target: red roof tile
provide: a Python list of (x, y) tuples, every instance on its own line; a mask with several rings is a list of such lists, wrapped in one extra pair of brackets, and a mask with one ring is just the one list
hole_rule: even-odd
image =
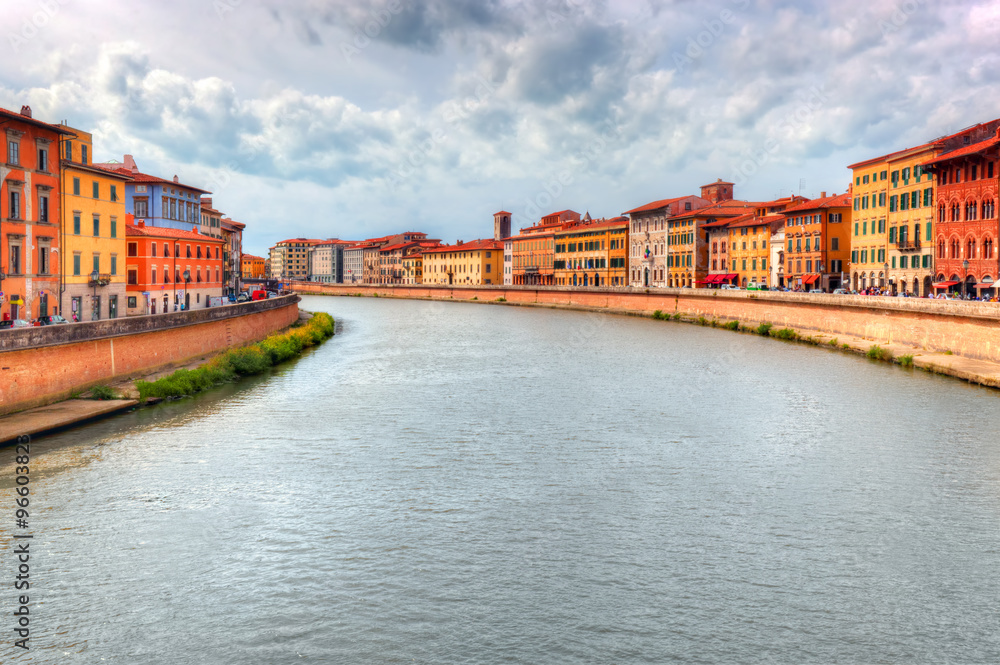
[(205, 194), (211, 194), (212, 192), (191, 186), (136, 171), (136, 173), (117, 164), (96, 164), (92, 165), (106, 171), (117, 173), (131, 177), (136, 183), (145, 183), (162, 184), (179, 187)]
[(784, 214), (801, 211), (812, 210), (817, 210), (822, 208), (839, 207), (851, 207), (851, 194), (842, 194), (815, 199), (787, 208), (782, 211)]
[(935, 158), (922, 163), (922, 165), (929, 165), (968, 155), (977, 153), (1000, 143), (1000, 137), (995, 136), (980, 142), (959, 148), (955, 150), (942, 154)]
[(1, 107), (0, 108), (0, 116), (8, 116), (13, 119), (19, 121), (52, 131), (65, 135), (75, 136), (75, 133), (67, 130), (59, 125), (44, 122)]
[(502, 242), (491, 239), (479, 239), (455, 245), (442, 245), (438, 247), (425, 249), (422, 254), (445, 252), (488, 250), (502, 250), (503, 246)]
[(221, 243), (225, 242), (221, 238), (217, 238), (203, 234), (171, 228), (146, 225), (142, 226), (132, 225), (126, 225), (126, 236), (164, 237)]
[(648, 211), (666, 207), (675, 202), (688, 198), (698, 198), (698, 197), (691, 195), (684, 196), (661, 200), (655, 201), (625, 212), (625, 214), (630, 214)]

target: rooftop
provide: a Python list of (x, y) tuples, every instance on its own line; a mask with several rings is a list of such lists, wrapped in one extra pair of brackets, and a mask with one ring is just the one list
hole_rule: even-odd
[(202, 242), (208, 242), (223, 243), (222, 239), (195, 232), (165, 227), (151, 226), (146, 225), (140, 226), (129, 222), (126, 226), (126, 236), (139, 236), (163, 238), (166, 237), (177, 239), (181, 239), (194, 240)]

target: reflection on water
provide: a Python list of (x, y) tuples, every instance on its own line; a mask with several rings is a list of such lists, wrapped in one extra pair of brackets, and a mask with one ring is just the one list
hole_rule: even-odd
[[(994, 392), (817, 349), (678, 324), (603, 315), (466, 304), (306, 297), (304, 308), (330, 311), (342, 324), (341, 334), (296, 362), (211, 394), (145, 409), (37, 441), (32, 447), (33, 650), (17, 662), (49, 663), (446, 662), (993, 662), (1000, 656), (995, 598), (1000, 594), (1000, 473)], [(13, 505), (13, 449), (0, 450), (0, 503)]]

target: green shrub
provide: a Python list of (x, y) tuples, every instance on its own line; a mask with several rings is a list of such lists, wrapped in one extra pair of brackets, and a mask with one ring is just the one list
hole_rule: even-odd
[(828, 343), (830, 346), (835, 347), (838, 345), (838, 338), (832, 338)]
[(670, 317), (670, 315), (665, 313), (661, 310), (656, 310), (651, 317), (655, 320), (668, 320)]
[(704, 326), (708, 325), (708, 321), (705, 317), (701, 316), (699, 316), (697, 320), (698, 325), (703, 326)]
[(908, 368), (913, 366), (913, 354), (907, 354), (899, 357), (898, 360), (899, 364), (903, 367), (908, 367)]
[(763, 336), (768, 336), (773, 326), (769, 323), (761, 323), (756, 329), (756, 334)]
[(739, 321), (729, 321), (723, 325), (723, 329), (724, 328), (731, 331), (736, 331), (740, 329)]
[(470, 299), (471, 300), (476, 301), (479, 299), (477, 298), (479, 297), (475, 296)]
[(674, 320), (680, 320), (681, 318), (681, 314), (679, 313), (674, 313), (671, 318)]
[(891, 350), (883, 348), (877, 345), (872, 345), (865, 354), (870, 359), (890, 362), (894, 359)]
[(507, 302), (507, 300), (506, 298), (501, 296), (501, 297), (496, 298), (496, 302)]
[(953, 355), (953, 352), (949, 349), (948, 349), (944, 351), (945, 356), (946, 355)]
[(100, 385), (102, 386), (97, 386), (91, 389), (91, 399), (98, 400), (111, 400), (118, 399), (118, 396), (112, 388), (108, 386)]
[(317, 313), (304, 325), (286, 332), (272, 335), (259, 343), (225, 352), (195, 370), (179, 369), (172, 374), (153, 382), (137, 381), (136, 387), (142, 400), (152, 397), (169, 398), (196, 394), (241, 376), (248, 376), (261, 373), (269, 367), (299, 355), (304, 348), (315, 345), (334, 334), (334, 322), (332, 317), (325, 313)]
[(776, 331), (771, 331), (770, 335), (775, 338), (789, 341), (798, 339), (798, 334), (793, 330), (789, 328), (783, 328)]
[(851, 345), (846, 343), (842, 345), (842, 348), (845, 350), (851, 350)]

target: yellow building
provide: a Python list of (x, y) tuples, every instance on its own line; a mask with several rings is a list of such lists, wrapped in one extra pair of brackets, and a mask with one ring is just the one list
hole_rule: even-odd
[(942, 150), (932, 144), (927, 144), (903, 151), (888, 159), (889, 182), (887, 218), (888, 234), (887, 239), (890, 289), (893, 293), (906, 292), (919, 297), (933, 291), (935, 207), (934, 178), (931, 173), (923, 171), (921, 164), (938, 156)]
[(126, 245), (125, 236), (125, 186), (132, 178), (92, 166), (92, 134), (65, 126), (74, 136), (64, 137), (61, 146), (62, 223), (61, 264), (63, 288), (60, 300), (61, 314), (70, 321), (87, 321), (118, 317), (125, 312), (126, 282), (124, 266)]
[(403, 284), (423, 284), (423, 279), (422, 271), (423, 269), (423, 258), (420, 252), (407, 255), (403, 257)]
[(851, 235), (851, 261), (849, 269), (851, 288), (858, 290), (875, 287), (884, 289), (887, 285), (888, 258), (887, 253), (888, 244), (887, 217), (889, 160), (900, 153), (895, 153), (851, 165), (853, 181), (852, 189), (853, 227)]
[(244, 253), (241, 257), (241, 269), (242, 277), (256, 279), (265, 277), (265, 258)]
[(487, 239), (423, 250), (423, 283), (441, 285), (483, 285), (503, 283), (503, 242)]
[(579, 286), (623, 286), (627, 284), (627, 256), (629, 221), (626, 217), (592, 220), (588, 214), (582, 223), (554, 232), (554, 276), (556, 285)]
[(771, 235), (784, 225), (784, 217), (780, 215), (766, 215), (767, 208), (751, 213), (731, 220), (728, 225), (728, 253), (730, 273), (738, 274), (736, 282), (740, 286), (776, 286), (769, 281), (771, 265), (769, 266)]

